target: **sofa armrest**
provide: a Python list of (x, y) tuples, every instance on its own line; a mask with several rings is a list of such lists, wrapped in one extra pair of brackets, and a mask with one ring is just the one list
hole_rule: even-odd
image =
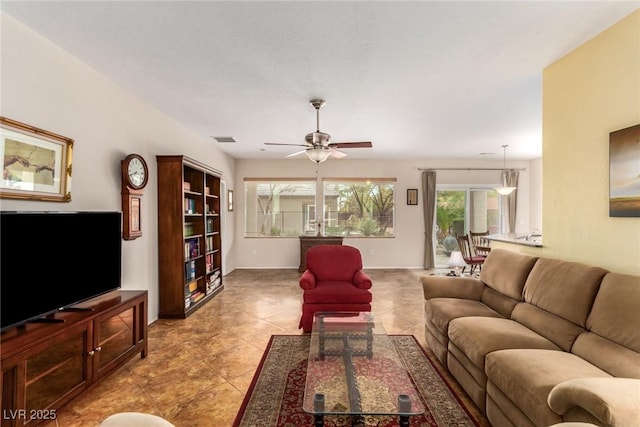
[(464, 277), (438, 276), (432, 276), (424, 275), (419, 278), (422, 285), (424, 298), (427, 300), (433, 298), (459, 298), (480, 301), (485, 286), (478, 278)]
[(605, 426), (625, 426), (640, 425), (640, 379), (609, 377), (590, 377), (588, 378), (579, 378), (565, 381), (555, 386), (548, 395), (548, 403), (550, 408), (562, 416), (573, 408), (578, 407), (591, 414)]
[(299, 280), (299, 284), (302, 289), (307, 290), (314, 289), (316, 286), (316, 282), (315, 277), (311, 271), (309, 270), (305, 270)]
[(353, 282), (358, 288), (363, 289), (370, 289), (372, 286), (372, 282), (368, 275), (361, 270), (357, 270), (355, 273), (353, 278)]

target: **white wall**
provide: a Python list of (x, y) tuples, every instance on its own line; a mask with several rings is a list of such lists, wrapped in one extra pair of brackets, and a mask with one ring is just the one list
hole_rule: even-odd
[[(345, 238), (344, 243), (361, 249), (365, 268), (423, 268), (424, 238), (423, 205), (420, 168), (473, 167), (501, 168), (503, 164), (500, 159), (493, 161), (472, 159), (468, 160), (419, 159), (411, 160), (369, 161), (342, 159), (328, 160), (318, 166), (306, 159), (260, 160), (236, 160), (236, 215), (235, 246), (237, 257), (236, 268), (297, 268), (299, 264), (299, 240), (295, 238), (280, 237), (270, 238), (244, 238), (244, 214), (245, 200), (243, 179), (247, 177), (268, 178), (294, 177), (299, 178), (354, 177), (369, 178), (396, 178), (395, 238)], [(508, 161), (508, 167), (527, 169), (520, 172), (518, 202), (517, 232), (529, 232), (531, 212), (540, 212), (541, 199), (530, 199), (531, 194), (540, 195), (541, 177), (541, 162), (535, 161)], [(500, 171), (438, 171), (438, 184), (498, 184)], [(406, 206), (406, 192), (407, 188), (419, 188), (419, 206)]]
[[(150, 170), (150, 179), (142, 200), (142, 237), (133, 241), (123, 241), (122, 288), (127, 289), (145, 289), (149, 291), (149, 320), (157, 319), (158, 292), (157, 217), (156, 154), (185, 154), (222, 171), (227, 184), (232, 189), (234, 177), (234, 160), (223, 154), (207, 137), (193, 134), (168, 117), (148, 105), (11, 17), (1, 13), (1, 24), (0, 115), (74, 139), (71, 203), (38, 202), (1, 199), (1, 210), (31, 210), (64, 211), (93, 210), (121, 210), (120, 191), (120, 162), (128, 153), (138, 153), (146, 159)], [(100, 260), (93, 266), (88, 266), (90, 273), (100, 274)], [(226, 251), (225, 265), (233, 264), (232, 251)], [(91, 235), (88, 231), (86, 249), (91, 247)], [(77, 268), (70, 253), (70, 268)], [(233, 228), (233, 217), (225, 222)], [(21, 280), (26, 287), (29, 280)]]

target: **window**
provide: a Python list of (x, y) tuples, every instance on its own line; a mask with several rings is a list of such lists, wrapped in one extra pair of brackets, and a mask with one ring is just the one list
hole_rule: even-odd
[(325, 179), (323, 183), (324, 222), (323, 227), (323, 234), (329, 236), (362, 237), (394, 237), (394, 203), (395, 179), (388, 178), (372, 179), (342, 179)]
[(315, 234), (317, 230), (315, 209), (316, 203), (316, 180), (294, 179), (268, 180), (264, 179), (245, 179), (245, 237), (296, 237), (302, 234)]
[(501, 209), (499, 194), (491, 188), (437, 188), (436, 195), (436, 266), (446, 266), (452, 250), (459, 250), (456, 238), (458, 234), (466, 234), (470, 231), (478, 232), (487, 231), (491, 234), (498, 233), (499, 229)]

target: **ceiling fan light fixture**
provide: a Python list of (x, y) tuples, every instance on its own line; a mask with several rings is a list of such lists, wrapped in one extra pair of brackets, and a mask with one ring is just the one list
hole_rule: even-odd
[(321, 147), (315, 147), (317, 148), (307, 149), (305, 152), (309, 159), (314, 162), (318, 163), (323, 162), (328, 158), (330, 154), (330, 149)]
[[(513, 187), (507, 186), (503, 184), (499, 187), (494, 187), (495, 191), (504, 196), (511, 194), (513, 191), (517, 189), (517, 187)], [(508, 145), (502, 145), (503, 149), (503, 173), (506, 172), (506, 147), (508, 147)]]

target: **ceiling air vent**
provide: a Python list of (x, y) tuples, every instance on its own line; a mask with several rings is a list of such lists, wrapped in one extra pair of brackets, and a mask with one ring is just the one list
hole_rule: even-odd
[(215, 139), (218, 143), (234, 143), (238, 142), (232, 137), (228, 136), (215, 137), (215, 136), (211, 138)]

